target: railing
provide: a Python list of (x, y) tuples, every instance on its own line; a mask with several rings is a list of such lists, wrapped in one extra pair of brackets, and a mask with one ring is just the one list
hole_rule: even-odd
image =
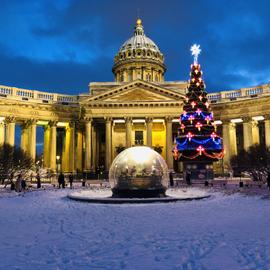
[(221, 94), (219, 93), (209, 93), (207, 96), (210, 101), (215, 100), (220, 100), (221, 98)]
[[(0, 85), (0, 97), (9, 97), (13, 99), (22, 99), (30, 101), (36, 101), (50, 103), (78, 103), (78, 96), (72, 95), (65, 95), (61, 94), (44, 92), (35, 90), (30, 90), (19, 88)], [(270, 94), (270, 84), (266, 84), (260, 86), (249, 88), (243, 88), (235, 90), (223, 91), (208, 94), (208, 99), (212, 102), (220, 102), (235, 99), (241, 98), (254, 97), (258, 95)]]
[(261, 88), (254, 88), (256, 89), (253, 88), (251, 89), (246, 90), (246, 95), (254, 95), (263, 93), (263, 89)]
[(73, 96), (61, 95), (57, 95), (57, 101), (64, 102), (76, 102), (77, 100), (77, 96)]
[(219, 102), (224, 101), (241, 98), (255, 97), (259, 95), (270, 94), (270, 84), (267, 84), (263, 85), (250, 88), (243, 88), (236, 90), (222, 91), (213, 93), (209, 93), (207, 96), (210, 101), (213, 102)]
[(230, 91), (225, 93), (225, 98), (230, 98), (241, 97), (241, 90), (237, 90), (235, 91)]
[(45, 93), (38, 93), (37, 96), (38, 99), (47, 100), (53, 100), (54, 97), (53, 94)]
[(70, 103), (77, 103), (78, 97), (79, 96), (67, 95), (66, 95), (54, 93), (43, 92), (35, 90), (30, 90), (13, 87), (4, 86), (0, 85), (0, 96), (11, 97), (9, 98), (18, 99), (30, 100), (49, 103), (54, 103), (52, 102), (59, 103), (63, 103), (61, 102)]
[(12, 88), (3, 86), (1, 86), (0, 89), (0, 94), (7, 95), (12, 95), (13, 93)]

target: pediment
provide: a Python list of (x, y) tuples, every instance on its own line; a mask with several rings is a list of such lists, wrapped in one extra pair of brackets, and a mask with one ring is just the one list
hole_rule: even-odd
[(166, 96), (160, 94), (156, 94), (151, 91), (141, 88), (137, 87), (134, 88), (128, 91), (123, 92), (119, 94), (106, 99), (106, 101), (110, 102), (123, 102), (146, 101), (171, 101), (172, 99)]
[(156, 85), (152, 83), (145, 82), (140, 80), (138, 80), (121, 86), (119, 86), (109, 90), (108, 91), (98, 95), (90, 97), (83, 101), (83, 103), (116, 103), (145, 102), (170, 102), (181, 101), (185, 97), (181, 94), (171, 90)]

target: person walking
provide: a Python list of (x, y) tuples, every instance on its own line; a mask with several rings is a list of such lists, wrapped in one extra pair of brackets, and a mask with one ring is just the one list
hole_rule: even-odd
[(22, 177), (21, 183), (22, 191), (25, 191), (26, 189), (27, 184), (26, 186), (26, 180), (23, 178)]
[(62, 185), (63, 189), (65, 186), (65, 182), (64, 175), (61, 171), (58, 177), (59, 190), (60, 189)]
[(74, 178), (72, 173), (70, 173), (69, 176), (70, 189), (74, 188), (73, 187), (73, 182)]
[(270, 191), (270, 172), (268, 173), (267, 182), (267, 186)]
[(38, 172), (36, 176), (37, 184), (37, 189), (41, 188), (41, 178), (39, 173)]
[(15, 189), (17, 192), (21, 192), (22, 188), (22, 183), (21, 185), (22, 181), (22, 177), (21, 174), (19, 174), (16, 181), (15, 185)]
[(174, 172), (170, 171), (169, 176), (170, 187), (173, 187), (174, 186), (173, 173)]
[(191, 174), (188, 170), (186, 173), (186, 182), (189, 187), (191, 184)]

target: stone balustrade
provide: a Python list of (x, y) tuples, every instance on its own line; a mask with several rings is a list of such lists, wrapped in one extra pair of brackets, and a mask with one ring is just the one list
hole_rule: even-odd
[(34, 90), (29, 90), (15, 87), (11, 87), (0, 85), (0, 97), (5, 97), (11, 99), (20, 100), (31, 101), (39, 103), (61, 103), (65, 102), (70, 103), (77, 103), (78, 101), (78, 96), (72, 95), (68, 95), (53, 93), (45, 92)]
[[(14, 87), (5, 86), (0, 84), (0, 97), (6, 97), (14, 99), (23, 100), (33, 101), (43, 103), (64, 103), (62, 102), (71, 103), (77, 103), (79, 99), (79, 95), (67, 95), (54, 93), (44, 92), (36, 90), (30, 90)], [(235, 90), (230, 90), (211, 93), (208, 93), (208, 98), (212, 103), (223, 102), (228, 102), (237, 99), (246, 98), (250, 98), (266, 94), (270, 94), (270, 84), (264, 84), (264, 85), (248, 88), (243, 88)]]
[(243, 88), (235, 90), (221, 91), (220, 92), (208, 93), (207, 97), (210, 101), (214, 103), (219, 102), (223, 102), (235, 100), (241, 98), (250, 98), (266, 94), (270, 94), (270, 84), (265, 84), (263, 85), (250, 88)]

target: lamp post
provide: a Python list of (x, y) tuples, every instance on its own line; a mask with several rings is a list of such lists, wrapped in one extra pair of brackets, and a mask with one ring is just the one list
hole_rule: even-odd
[(56, 157), (57, 173), (60, 171), (60, 157), (58, 154)]

